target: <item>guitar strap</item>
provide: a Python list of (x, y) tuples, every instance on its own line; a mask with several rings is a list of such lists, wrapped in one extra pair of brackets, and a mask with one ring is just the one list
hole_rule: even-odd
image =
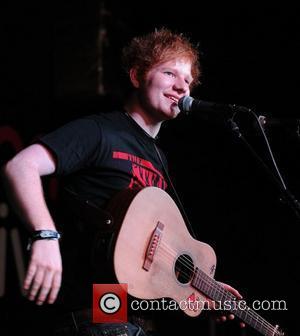
[(169, 175), (165, 165), (163, 161), (159, 150), (155, 143), (153, 143), (154, 145), (155, 150), (163, 168), (163, 170), (169, 186), (170, 186), (171, 191), (173, 194), (174, 201), (176, 202), (179, 209), (189, 230), (191, 235), (196, 239), (197, 239), (196, 235), (191, 224), (178, 194), (175, 188)]

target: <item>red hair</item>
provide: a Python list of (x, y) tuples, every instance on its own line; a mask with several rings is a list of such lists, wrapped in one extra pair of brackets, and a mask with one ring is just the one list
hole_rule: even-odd
[(189, 39), (182, 34), (176, 34), (165, 28), (162, 28), (146, 35), (133, 38), (129, 45), (124, 48), (122, 56), (123, 64), (125, 70), (128, 74), (131, 68), (135, 68), (137, 71), (138, 78), (142, 79), (153, 66), (175, 58), (180, 58), (189, 60), (191, 63), (191, 72), (193, 79), (191, 86), (192, 88), (199, 84), (200, 70), (199, 53), (197, 49), (189, 40)]

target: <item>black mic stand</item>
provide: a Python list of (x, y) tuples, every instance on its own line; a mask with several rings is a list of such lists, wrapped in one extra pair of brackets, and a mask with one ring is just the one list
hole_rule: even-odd
[[(228, 120), (231, 129), (236, 136), (245, 144), (248, 149), (257, 160), (262, 166), (265, 170), (272, 181), (276, 184), (280, 191), (282, 196), (281, 201), (285, 201), (295, 213), (296, 217), (300, 220), (300, 203), (295, 197), (279, 179), (275, 177), (274, 173), (271, 170), (265, 163), (250, 144), (248, 142), (241, 133), (238, 126), (232, 118)], [(235, 105), (230, 105), (231, 109), (235, 112), (239, 112), (243, 108), (243, 112), (247, 111), (248, 112), (253, 112), (245, 107), (239, 107), (237, 109)]]

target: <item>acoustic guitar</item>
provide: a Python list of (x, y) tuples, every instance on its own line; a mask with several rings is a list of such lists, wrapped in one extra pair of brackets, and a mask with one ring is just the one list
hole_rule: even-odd
[[(119, 211), (119, 220), (122, 222), (115, 241), (113, 259), (114, 268), (118, 283), (128, 283), (128, 293), (134, 297), (147, 300), (166, 298), (172, 298), (186, 314), (193, 317), (199, 315), (204, 308), (208, 297), (219, 306), (233, 314), (265, 336), (282, 336), (286, 334), (280, 330), (278, 325), (274, 326), (245, 304), (241, 305), (238, 299), (213, 278), (216, 268), (216, 256), (212, 247), (193, 238), (188, 231), (182, 216), (174, 201), (165, 191), (155, 187), (147, 187), (135, 193), (127, 202), (120, 201), (116, 204)], [(121, 211), (122, 205), (125, 210)]]

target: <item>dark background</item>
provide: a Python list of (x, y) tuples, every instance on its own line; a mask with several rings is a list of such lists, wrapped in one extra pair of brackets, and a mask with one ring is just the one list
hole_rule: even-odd
[[(2, 133), (0, 145), (1, 164), (16, 152), (4, 135), (4, 125), (14, 129), (24, 145), (28, 145), (33, 138), (79, 116), (106, 110), (118, 105), (122, 80), (119, 58), (120, 50), (132, 36), (163, 26), (188, 34), (194, 43), (199, 43), (203, 71), (202, 85), (193, 92), (193, 96), (204, 100), (243, 105), (251, 108), (259, 115), (265, 115), (282, 120), (278, 126), (265, 126), (268, 137), (280, 170), (287, 185), (296, 198), (300, 199), (300, 139), (295, 120), (300, 118), (297, 98), (299, 87), (299, 15), (295, 8), (285, 5), (240, 5), (230, 8), (223, 4), (196, 5), (196, 1), (186, 1), (180, 5), (170, 2), (133, 3), (101, 0), (80, 2), (62, 1), (51, 6), (12, 2), (8, 5), (1, 5), (1, 49), (0, 68), (1, 74), (0, 125)], [(299, 281), (296, 271), (299, 256), (297, 236), (299, 221), (286, 203), (280, 201), (280, 192), (257, 161), (226, 125), (217, 124), (193, 116), (181, 117), (163, 126), (159, 140), (169, 158), (170, 173), (199, 240), (209, 243), (215, 249), (218, 259), (216, 278), (237, 288), (250, 303), (254, 300), (286, 300), (288, 311), (258, 311), (274, 324), (278, 323), (292, 334), (291, 317), (296, 315), (296, 301), (295, 295)], [(8, 240), (6, 284), (5, 293), (0, 299), (0, 330), (10, 334), (12, 330), (27, 329), (33, 333), (32, 324), (47, 324), (44, 319), (44, 309), (36, 308), (20, 295), (11, 244)], [(271, 167), (266, 146), (253, 118), (243, 114), (237, 118), (241, 133)], [(194, 330), (204, 330), (208, 335), (209, 323), (205, 313), (198, 319), (188, 319), (180, 315), (187, 334)], [(253, 335), (252, 330), (240, 331), (236, 322), (230, 322), (216, 328), (216, 335)], [(0, 225), (8, 230), (18, 226), (22, 239), (26, 235), (11, 211), (8, 216), (1, 216)], [(6, 202), (3, 190), (0, 190), (1, 203)], [(49, 202), (55, 204), (55, 199), (49, 195)], [(288, 127), (284, 121), (292, 120)]]

